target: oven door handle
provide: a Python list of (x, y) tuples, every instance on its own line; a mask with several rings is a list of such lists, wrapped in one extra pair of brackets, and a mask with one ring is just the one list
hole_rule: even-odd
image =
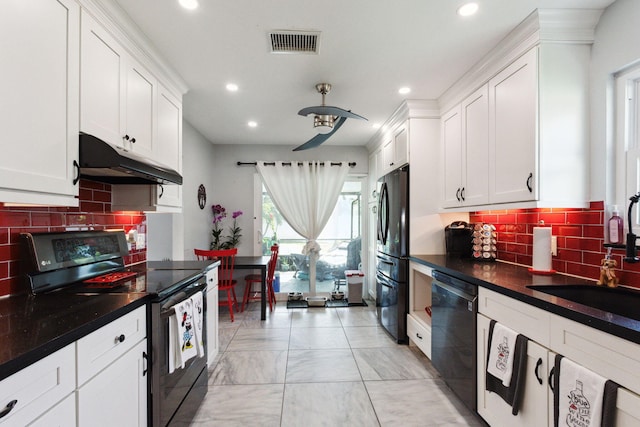
[(183, 291), (178, 292), (177, 294), (173, 296), (165, 303), (161, 306), (160, 317), (163, 318), (167, 318), (175, 314), (174, 306), (178, 303), (188, 299), (192, 296), (199, 292), (206, 292), (206, 283), (199, 283), (196, 285), (192, 285), (188, 287)]

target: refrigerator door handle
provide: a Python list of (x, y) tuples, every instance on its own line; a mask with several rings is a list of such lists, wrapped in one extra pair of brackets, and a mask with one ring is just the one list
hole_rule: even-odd
[(379, 239), (383, 245), (386, 245), (388, 235), (389, 219), (389, 201), (387, 184), (385, 181), (382, 185), (380, 192), (380, 207), (378, 211), (378, 223), (380, 227), (379, 232)]

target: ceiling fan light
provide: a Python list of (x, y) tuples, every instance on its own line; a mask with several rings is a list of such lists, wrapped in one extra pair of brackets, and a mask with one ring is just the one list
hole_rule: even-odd
[(328, 133), (332, 131), (334, 123), (334, 117), (330, 115), (315, 115), (314, 118), (314, 129), (320, 133)]

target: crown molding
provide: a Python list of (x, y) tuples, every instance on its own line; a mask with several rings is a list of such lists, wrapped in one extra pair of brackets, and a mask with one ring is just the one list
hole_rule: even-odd
[(159, 53), (150, 40), (137, 25), (114, 0), (79, 0), (81, 6), (103, 25), (109, 32), (128, 52), (134, 58), (150, 70), (168, 89), (181, 98), (188, 90), (188, 86), (184, 80)]
[(440, 119), (440, 110), (438, 101), (434, 100), (404, 100), (384, 123), (369, 140), (366, 145), (369, 152), (375, 151), (385, 138), (387, 138), (401, 125), (410, 119), (419, 119), (423, 118)]
[(503, 39), (496, 46), (438, 98), (439, 105), (442, 112), (446, 112), (466, 96), (476, 90), (512, 62), (533, 47), (550, 43), (587, 44), (592, 44), (595, 36), (595, 28), (603, 11), (598, 9), (536, 9)]

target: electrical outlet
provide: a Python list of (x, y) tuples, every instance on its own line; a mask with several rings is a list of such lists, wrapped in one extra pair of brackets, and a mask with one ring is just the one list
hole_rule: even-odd
[(552, 256), (557, 256), (557, 236), (551, 236), (551, 250)]

